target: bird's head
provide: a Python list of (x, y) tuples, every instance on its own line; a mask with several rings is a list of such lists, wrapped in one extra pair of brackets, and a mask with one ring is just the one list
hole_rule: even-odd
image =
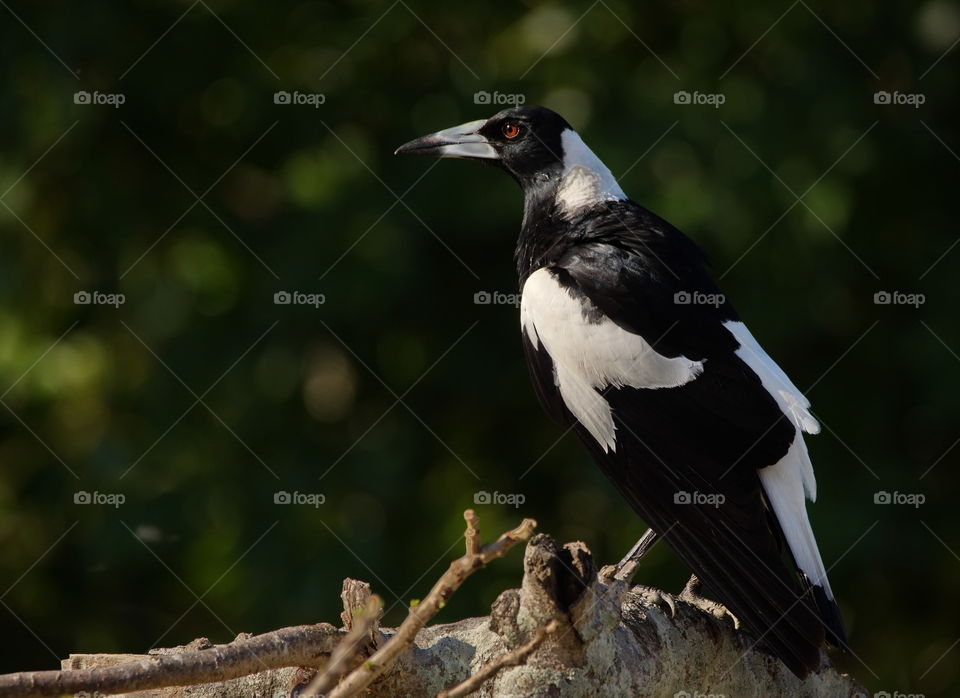
[(563, 208), (572, 208), (601, 199), (608, 200), (626, 198), (610, 171), (585, 144), (564, 118), (552, 110), (539, 106), (523, 106), (506, 109), (485, 120), (473, 121), (427, 135), (400, 146), (394, 153), (481, 160), (501, 167), (512, 175), (528, 195), (556, 197)]

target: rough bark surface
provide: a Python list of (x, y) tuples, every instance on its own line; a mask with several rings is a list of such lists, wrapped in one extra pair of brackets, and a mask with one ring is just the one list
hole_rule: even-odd
[[(527, 543), (522, 587), (502, 592), (492, 606), (490, 616), (420, 628), (413, 643), (361, 695), (372, 697), (431, 696), (446, 690), (460, 696), (479, 685), (470, 695), (501, 698), (642, 696), (673, 698), (713, 696), (867, 697), (867, 692), (850, 677), (835, 670), (824, 653), (820, 670), (801, 682), (779, 662), (753, 647), (753, 640), (715, 605), (690, 596), (673, 596), (644, 586), (629, 588), (605, 569), (598, 575), (592, 556), (582, 542), (559, 546), (547, 535), (536, 535)], [(215, 646), (203, 638), (181, 647), (153, 650), (150, 655), (71, 655), (57, 680), (65, 688), (105, 668), (173, 662), (187, 666), (214, 665), (217, 682), (109, 694), (140, 698), (231, 698), (235, 696), (322, 698), (304, 692), (318, 668), (322, 669), (356, 620), (355, 611), (370, 600), (370, 585), (350, 579), (344, 581), (344, 629), (338, 630), (327, 624), (284, 629), (258, 636), (242, 635), (229, 645)], [(369, 637), (357, 660), (390, 642), (397, 629), (377, 628), (375, 611), (352, 635)], [(31, 690), (31, 679), (56, 672), (35, 672), (0, 677), (0, 694), (12, 696), (52, 695)], [(121, 684), (104, 682), (98, 688), (73, 694), (80, 698), (94, 698)], [(251, 673), (249, 655), (257, 662), (272, 661), (277, 668)], [(269, 655), (282, 645), (290, 649), (283, 660)], [(284, 663), (291, 655), (305, 667)], [(457, 686), (487, 667), (467, 686)], [(242, 669), (233, 656), (246, 658)]]
[[(560, 547), (547, 535), (536, 535), (527, 545), (522, 588), (504, 591), (493, 604), (490, 616), (422, 628), (411, 648), (361, 695), (380, 697), (432, 696), (465, 680), (488, 663), (526, 643), (552, 619), (558, 623), (521, 665), (504, 667), (472, 695), (484, 697), (610, 696), (691, 697), (699, 695), (820, 697), (867, 696), (866, 691), (851, 678), (833, 669), (824, 653), (821, 670), (800, 682), (775, 659), (752, 647), (753, 639), (734, 628), (732, 620), (692, 602), (644, 587), (629, 588), (598, 573), (589, 551), (580, 542)], [(291, 686), (304, 684), (296, 668), (282, 668), (211, 684), (120, 694), (140, 698), (264, 696), (274, 698), (291, 696)], [(75, 655), (64, 662), (64, 669), (85, 669), (145, 658), (126, 655)], [(369, 589), (363, 589), (344, 602), (355, 608)], [(389, 641), (396, 630), (383, 628), (378, 644)], [(184, 647), (159, 653), (183, 652)]]

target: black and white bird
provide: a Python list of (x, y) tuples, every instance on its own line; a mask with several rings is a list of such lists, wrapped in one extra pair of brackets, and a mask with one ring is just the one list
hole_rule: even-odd
[(800, 678), (819, 667), (821, 645), (847, 646), (842, 623), (808, 517), (804, 499), (816, 499), (816, 481), (803, 435), (820, 431), (806, 398), (761, 347), (710, 277), (704, 252), (678, 229), (628, 198), (612, 174), (561, 116), (544, 107), (524, 106), (428, 135), (401, 146), (395, 153), (484, 160), (505, 170), (520, 184), (524, 194), (524, 215), (516, 255), (522, 297), (520, 315), (523, 346), (537, 394), (545, 410), (559, 422), (572, 427), (610, 481), (651, 529), (638, 546), (644, 550), (655, 536), (662, 537), (699, 579), (764, 646)]

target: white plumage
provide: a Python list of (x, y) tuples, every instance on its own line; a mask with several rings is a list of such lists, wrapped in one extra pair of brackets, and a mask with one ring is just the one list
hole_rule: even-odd
[(589, 300), (576, 298), (546, 269), (539, 269), (528, 278), (523, 288), (521, 303), (521, 327), (535, 348), (543, 344), (554, 365), (554, 378), (566, 406), (606, 451), (616, 451), (615, 426), (609, 404), (598, 390), (613, 387), (627, 386), (650, 389), (676, 387), (695, 379), (703, 371), (703, 363), (682, 357), (668, 358), (655, 351), (641, 336), (626, 331), (598, 312)]
[(570, 214), (580, 207), (601, 201), (610, 201), (623, 200), (627, 197), (607, 166), (594, 154), (575, 131), (568, 129), (561, 134), (561, 141), (564, 153), (562, 177), (557, 194), (556, 199), (564, 213)]
[(776, 363), (765, 352), (742, 322), (727, 321), (724, 325), (741, 345), (736, 353), (759, 377), (764, 387), (774, 399), (795, 428), (794, 440), (785, 456), (775, 464), (759, 470), (760, 479), (771, 506), (780, 524), (791, 551), (799, 567), (813, 583), (822, 586), (829, 599), (833, 596), (807, 513), (804, 495), (812, 501), (816, 500), (816, 480), (802, 432), (817, 434), (820, 429), (819, 424), (809, 411), (810, 403)]

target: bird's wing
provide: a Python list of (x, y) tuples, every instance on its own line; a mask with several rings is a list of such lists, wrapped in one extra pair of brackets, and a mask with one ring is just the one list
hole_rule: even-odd
[[(665, 538), (691, 568), (761, 641), (800, 674), (817, 665), (826, 622), (831, 637), (842, 637), (833, 606), (818, 613), (808, 585), (791, 573), (782, 558), (781, 535), (785, 535), (798, 565), (804, 550), (795, 551), (788, 530), (796, 529), (816, 550), (803, 502), (803, 469), (806, 452), (794, 422), (765, 385), (765, 377), (740, 356), (744, 340), (724, 325), (739, 322), (724, 298), (713, 305), (675, 302), (673, 293), (717, 293), (705, 272), (680, 267), (675, 275), (666, 266), (688, 260), (658, 239), (646, 239), (641, 252), (622, 242), (593, 241), (573, 248), (550, 267), (536, 270), (524, 283), (521, 313), (526, 354), (540, 398), (552, 415), (572, 424), (608, 477), (643, 518)], [(783, 463), (783, 477), (766, 482), (757, 472)]]

